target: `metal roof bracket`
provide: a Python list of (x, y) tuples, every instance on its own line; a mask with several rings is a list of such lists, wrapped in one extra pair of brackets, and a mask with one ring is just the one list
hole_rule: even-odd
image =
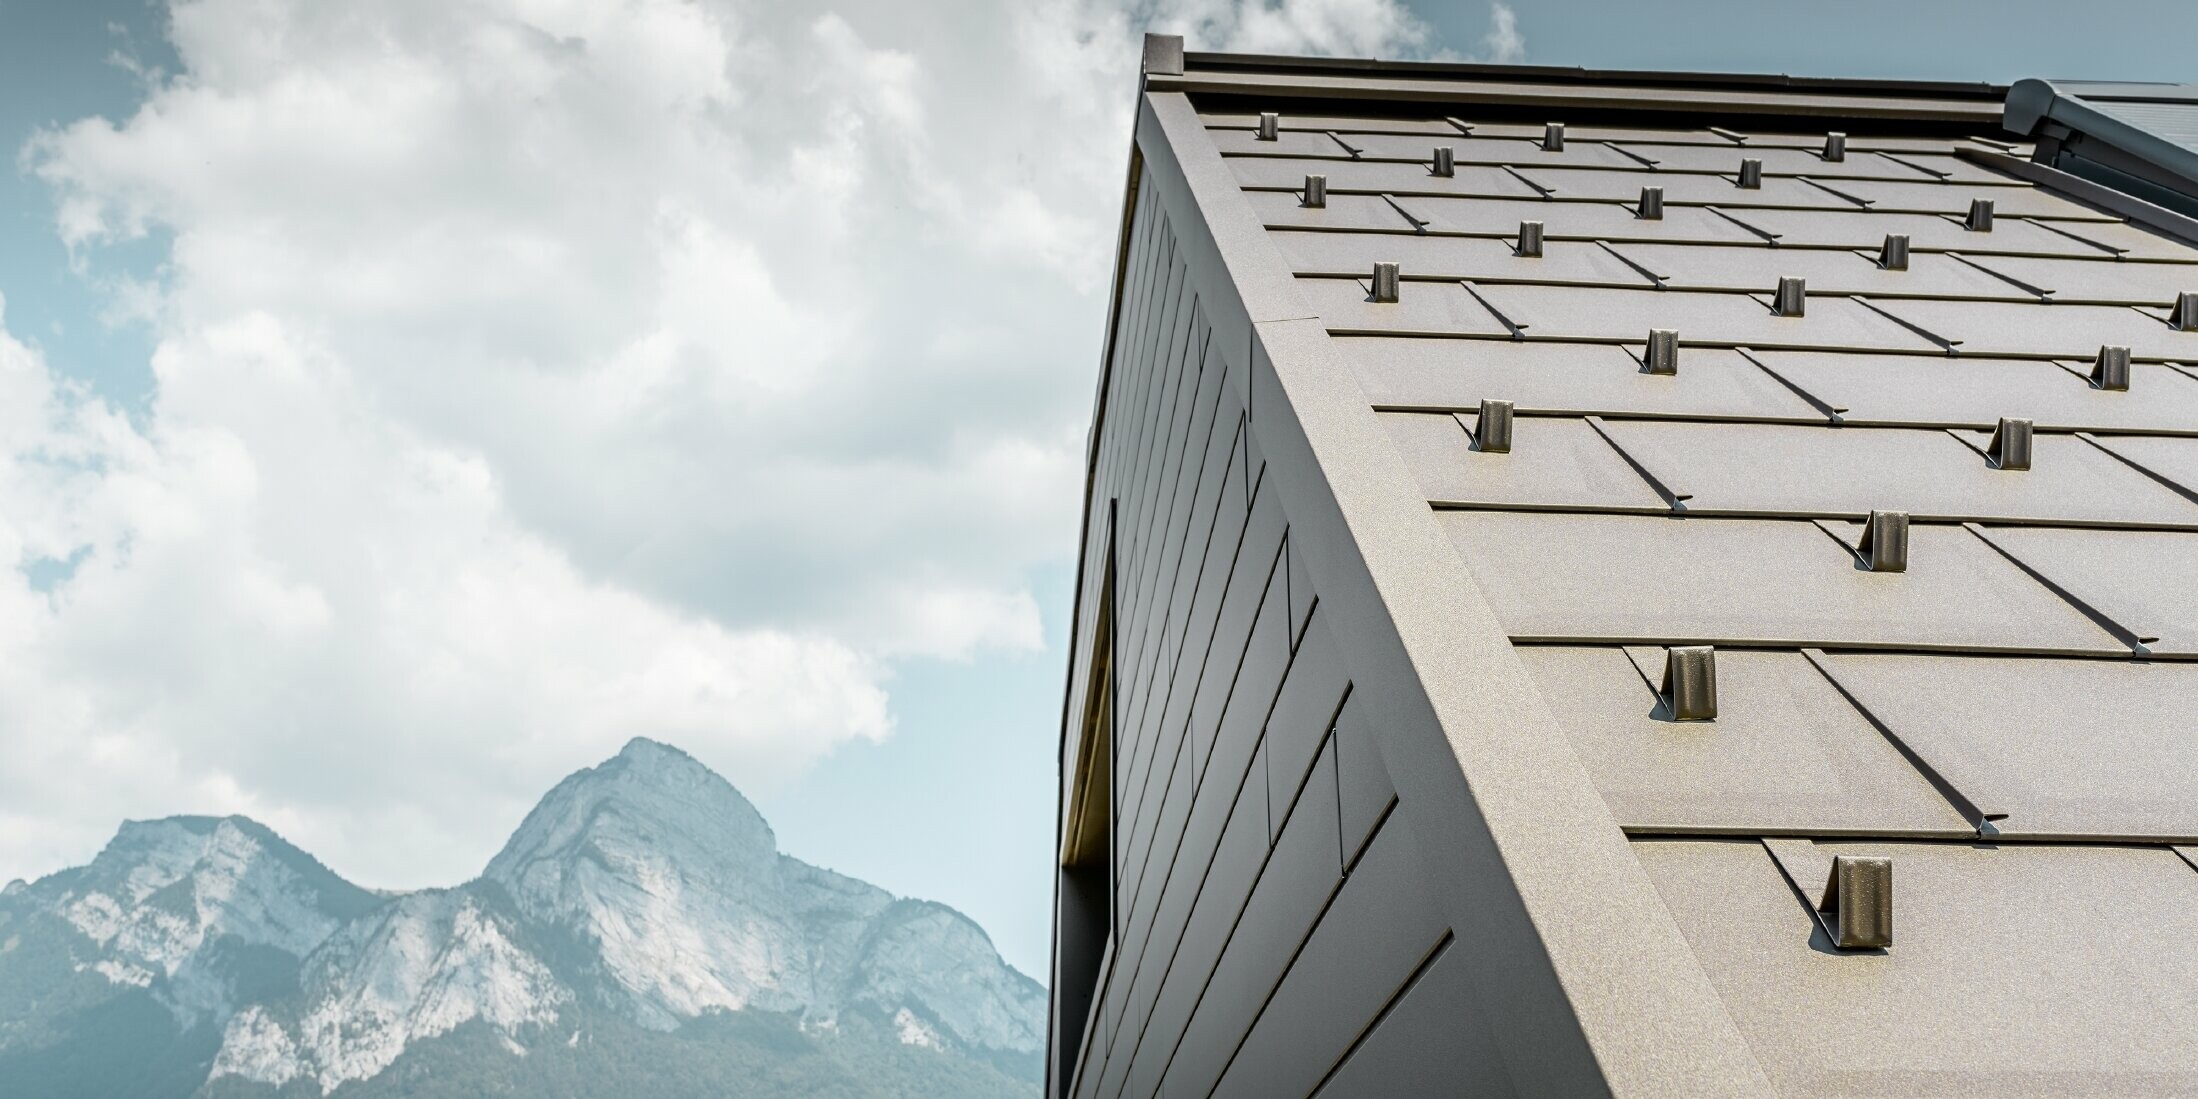
[(1736, 186), (1743, 189), (1760, 189), (1762, 185), (1763, 169), (1761, 158), (1742, 158)]
[(1510, 400), (1484, 399), (1480, 402), (1475, 428), (1471, 433), (1475, 451), (1486, 453), (1507, 453), (1511, 451), (1514, 417), (1514, 404)]
[(1871, 572), (1905, 572), (1907, 563), (1909, 516), (1906, 511), (1874, 510), (1869, 513), (1856, 551)]
[(1564, 148), (1565, 124), (1560, 122), (1550, 122), (1545, 124), (1545, 131), (1541, 143), (1541, 148), (1547, 152), (1561, 152)]
[(1398, 263), (1393, 261), (1377, 261), (1373, 266), (1371, 294), (1372, 300), (1377, 303), (1396, 303), (1399, 299), (1400, 279)]
[(1537, 220), (1521, 220), (1514, 255), (1523, 258), (1541, 258), (1544, 253), (1544, 222)]
[(1717, 716), (1717, 695), (1714, 648), (1710, 646), (1669, 647), (1659, 695), (1673, 722), (1714, 721)]
[(1877, 261), (1879, 267), (1885, 270), (1904, 271), (1909, 269), (1909, 260), (1910, 238), (1908, 234), (1890, 233), (1885, 236)]
[(1994, 213), (1994, 200), (1985, 198), (1973, 198), (1967, 215), (1964, 221), (1964, 226), (1968, 231), (1989, 232), (1993, 229)]
[(1254, 140), (1265, 141), (1279, 141), (1279, 116), (1277, 112), (1262, 112), (1259, 116)]
[(2110, 391), (2127, 391), (2130, 385), (2131, 373), (2131, 352), (2129, 346), (2101, 345), (2089, 377), (2094, 388)]
[(1455, 176), (1455, 161), (1454, 146), (1435, 146), (1432, 153), (1431, 175), (1437, 177), (1450, 178)]
[(1820, 157), (1826, 162), (1843, 162), (1846, 157), (1846, 133), (1834, 131), (1827, 133), (1824, 147)]
[(2168, 320), (2170, 326), (2179, 331), (2198, 331), (2198, 291), (2180, 291), (2177, 296)]
[(1805, 278), (1781, 276), (1775, 290), (1772, 310), (1774, 315), (1785, 317), (1801, 317), (1805, 315), (1806, 307)]
[(1991, 438), (1987, 455), (1992, 468), (2013, 471), (2028, 471), (2031, 467), (2032, 455), (2033, 421), (2026, 418), (2001, 417)]
[(1305, 179), (1301, 202), (1302, 206), (1308, 208), (1325, 208), (1327, 204), (1327, 182), (1325, 174), (1308, 174)]
[(1832, 943), (1842, 950), (1884, 949), (1892, 944), (1892, 862), (1889, 857), (1836, 855), (1815, 912)]
[(1662, 375), (1676, 375), (1678, 365), (1677, 329), (1657, 328), (1650, 331), (1647, 344), (1644, 363), (1647, 373)]
[(1664, 189), (1660, 186), (1643, 186), (1640, 195), (1636, 210), (1636, 217), (1641, 220), (1662, 220), (1664, 216)]

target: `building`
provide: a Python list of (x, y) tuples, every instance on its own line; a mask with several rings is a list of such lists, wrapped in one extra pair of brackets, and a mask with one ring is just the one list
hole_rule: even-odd
[(2178, 168), (2127, 135), (2155, 115), (2077, 110), (2090, 86), (2036, 89), (2018, 103), (2000, 86), (1186, 55), (1178, 39), (1148, 38), (1095, 425), (1061, 755), (1061, 839), (1050, 1096), (2198, 1094), (2198, 847), (2198, 771), (2198, 222), (2112, 184), (2130, 178), (2169, 198)]

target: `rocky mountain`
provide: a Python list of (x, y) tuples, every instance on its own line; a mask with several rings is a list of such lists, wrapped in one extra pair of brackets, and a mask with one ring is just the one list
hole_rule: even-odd
[(637, 739), (609, 761), (566, 778), (539, 803), (478, 879), (457, 887), (386, 896), (353, 886), (255, 821), (188, 817), (127, 824), (90, 864), (0, 891), (0, 1095), (125, 1097), (590, 1095), (803, 1096), (1029, 1095), (1038, 1091), (1046, 1006), (1042, 988), (1001, 961), (980, 927), (947, 906), (906, 899), (782, 854), (762, 815), (726, 781), (675, 748)]

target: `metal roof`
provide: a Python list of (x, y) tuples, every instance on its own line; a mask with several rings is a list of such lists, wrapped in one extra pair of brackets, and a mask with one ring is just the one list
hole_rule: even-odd
[[(1334, 368), (1357, 383), (1285, 398), (1345, 493), (1412, 493), (1455, 553), (1371, 548), (1403, 531), (1389, 509), (1351, 529), (1370, 566), (1461, 577), (1460, 630), (1500, 630), (1778, 1093), (2191, 1093), (2198, 1081), (2198, 870), (2175, 851), (2198, 834), (2198, 342), (2198, 247), (2026, 159), (2034, 126), (1999, 133), (2003, 89), (1985, 86), (1190, 55), (1147, 76), (1147, 95), (1254, 323), (1294, 324), (1283, 385)], [(2077, 133), (2108, 132), (2078, 107), (2174, 145), (2198, 173), (2198, 102), (2190, 91), (2024, 83), (2006, 101)], [(1894, 945), (1841, 950), (1816, 911), (1835, 855), (1891, 860), (1899, 876)], [(1506, 670), (1408, 609), (1400, 631), (1433, 695)], [(1713, 650), (1715, 720), (1679, 721), (1665, 662), (1695, 645)], [(1676, 331), (1675, 366), (1651, 352), (1657, 329)], [(1463, 749), (1467, 782), (1500, 787)], [(1643, 188), (1662, 188), (1660, 217), (1644, 208)]]

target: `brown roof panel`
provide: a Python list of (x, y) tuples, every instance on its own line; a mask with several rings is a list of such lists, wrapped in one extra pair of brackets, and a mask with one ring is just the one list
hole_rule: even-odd
[(1381, 421), (1399, 447), (1428, 499), (1496, 504), (1625, 506), (1661, 510), (1666, 503), (1585, 420), (1541, 417), (1517, 419), (1509, 453), (1491, 453), (1474, 449), (1468, 431), (1477, 429), (1475, 414), (1419, 413), (1384, 413)]
[[(2198, 492), (2198, 440), (2174, 437), (2116, 436), (2098, 438), (2098, 444), (2112, 453), (2186, 490)], [(2181, 371), (2169, 369), (2169, 373), (2197, 382)], [(2132, 381), (2132, 393), (2137, 384)]]
[(2090, 521), (2102, 523), (2198, 524), (2198, 505), (2081, 440), (2065, 435), (2034, 436), (2032, 468), (2026, 471), (1993, 469), (1983, 454), (1943, 429), (1855, 428), (1638, 420), (1609, 422), (1605, 428), (1615, 442), (1671, 490), (1690, 497), (1689, 509), (1859, 516), (1873, 510), (1900, 510), (1921, 518)]
[(2198, 332), (2177, 332), (2161, 320), (2127, 306), (2064, 304), (1890, 300), (1880, 303), (1886, 312), (1957, 343), (1962, 354), (1997, 355), (2044, 355), (2061, 358), (2091, 359), (2103, 344), (2127, 345), (2135, 358), (2161, 360), (2198, 359)]
[(1685, 370), (1675, 375), (1648, 375), (1633, 354), (1616, 345), (1349, 337), (1338, 337), (1332, 342), (1353, 369), (1367, 398), (1376, 406), (1472, 409), (1483, 399), (1511, 400), (1522, 411), (1823, 420), (1823, 415), (1734, 350), (1690, 349)]
[(2198, 264), (2120, 262), (2105, 258), (2063, 259), (2008, 256), (1983, 256), (1973, 262), (2046, 293), (2058, 303), (2092, 302), (2125, 304), (2164, 305), (2174, 302), (2179, 292), (2198, 291)]
[(2135, 531), (2005, 527), (1988, 529), (1985, 534), (1995, 544), (2139, 638), (2155, 653), (2198, 655), (2198, 532)]
[(1287, 158), (1239, 157), (1226, 161), (1239, 182), (1247, 188), (1285, 188), (1300, 191), (1308, 174), (1325, 175), (1330, 195), (1354, 191), (1373, 192), (1454, 194), (1540, 200), (1541, 193), (1510, 173), (1496, 167), (1467, 164), (1457, 165), (1453, 177), (1434, 176), (1425, 165), (1387, 161), (1338, 161)]
[(1403, 284), (1397, 302), (1375, 303), (1368, 285), (1352, 279), (1299, 279), (1297, 285), (1304, 300), (1333, 329), (1381, 332), (1433, 332), (1464, 335), (1509, 336), (1509, 330), (1459, 282), (1412, 282)]
[(1727, 290), (1769, 293), (1781, 277), (1803, 277), (1811, 295), (1929, 296), (1950, 298), (2037, 301), (2037, 295), (1950, 256), (1925, 253), (1913, 254), (1908, 270), (1885, 270), (1877, 264), (1874, 252), (1825, 249), (1632, 243), (1615, 246), (1617, 251), (1664, 279), (1670, 289)]
[(1644, 185), (1662, 187), (1666, 204), (1683, 204), (1740, 206), (1793, 206), (1856, 210), (1859, 205), (1824, 189), (1793, 178), (1767, 177), (1759, 189), (1741, 189), (1722, 176), (1637, 170), (1576, 169), (1522, 165), (1516, 170), (1564, 199), (1636, 202)]
[[(2098, 258), (2109, 254), (2101, 247), (2036, 224), (2013, 218), (1998, 218), (1989, 233), (1966, 230), (1961, 221), (1937, 215), (1867, 211), (1736, 209), (1733, 216), (1758, 230), (1774, 235), (1782, 246), (1831, 247), (1877, 251), (1887, 234), (1906, 234), (1913, 249), (1927, 251), (1955, 251), (1971, 254), (2007, 253)], [(2087, 233), (2096, 228), (2112, 228), (2105, 223), (2081, 223), (2078, 227)]]
[[(1816, 859), (1795, 858), (1805, 879), (1792, 882), (1762, 845), (1741, 840), (1637, 840), (1632, 846), (1776, 1089), (1782, 1095), (2170, 1096), (2198, 1093), (2198, 1044), (2189, 1040), (2189, 1018), (2198, 1005), (2198, 876), (2166, 847), (2036, 846), (1834, 840), (1813, 845)], [(1886, 856), (1893, 864), (1893, 944), (1883, 951), (1845, 952), (1834, 949), (1805, 904), (1818, 901), (1833, 854)]]
[(1798, 653), (1732, 651), (1719, 654), (1717, 666), (1719, 709), (1715, 722), (1674, 722), (1657, 695), (1664, 650), (1545, 646), (1527, 646), (1518, 652), (1620, 825), (1639, 831), (1743, 830), (1830, 833), (1865, 831), (1973, 836), (1973, 828), (1819, 672)]
[(1676, 328), (1681, 344), (1933, 352), (1939, 346), (1910, 329), (1858, 303), (1837, 297), (1810, 301), (1806, 316), (1790, 317), (1774, 315), (1767, 299), (1744, 294), (1612, 289), (1559, 286), (1498, 285), (1482, 290), (1490, 305), (1533, 338), (1645, 341), (1651, 328)]
[(1548, 238), (1620, 241), (1635, 240), (1761, 244), (1762, 238), (1734, 222), (1701, 207), (1669, 207), (1661, 220), (1640, 220), (1629, 206), (1621, 203), (1500, 201), (1434, 197), (1411, 197), (1402, 203), (1435, 231), (1512, 236), (1521, 220), (1543, 220)]
[(1851, 153), (1843, 162), (1825, 161), (1816, 151), (1771, 147), (1733, 147), (1721, 149), (1696, 146), (1628, 142), (1620, 146), (1624, 151), (1654, 162), (1657, 169), (1666, 172), (1707, 172), (1736, 177), (1743, 158), (1761, 159), (1765, 176), (1799, 176), (1927, 181), (1932, 177), (1874, 152)]
[(1639, 163), (1599, 142), (1567, 141), (1560, 151), (1544, 151), (1536, 140), (1478, 136), (1437, 139), (1379, 134), (1340, 134), (1344, 143), (1360, 148), (1365, 157), (1431, 160), (1433, 146), (1438, 144), (1451, 146), (1457, 164), (1555, 165), (1616, 168), (1639, 167)]
[(1841, 193), (1865, 201), (1874, 211), (1948, 214), (1965, 217), (1974, 198), (1992, 200), (1996, 216), (2016, 216), (2087, 221), (2114, 221), (2118, 218), (2030, 186), (1993, 186), (1925, 181), (1863, 180), (1827, 180), (1825, 185)]
[(1243, 196), (1267, 226), (1324, 229), (1358, 229), (1411, 233), (1415, 225), (1387, 201), (1376, 195), (1329, 195), (1323, 207), (1307, 207), (1296, 194), (1270, 191), (1248, 191)]
[(1448, 280), (1525, 281), (1651, 288), (1652, 281), (1598, 242), (1547, 241), (1540, 257), (1527, 258), (1516, 255), (1515, 243), (1482, 237), (1416, 236), (1359, 233), (1275, 232), (1272, 237), (1296, 273), (1365, 278), (1377, 261), (1397, 261), (1405, 279), (1443, 278)]
[(1681, 519), (1623, 515), (1445, 510), (1438, 517), (1510, 635), (1529, 640), (1653, 643), (1707, 642), (1786, 646), (1817, 645), (2126, 654), (2129, 648), (1971, 534), (1958, 527), (1917, 525), (1909, 533), (1911, 568), (1906, 573), (1871, 573), (1818, 524), (1801, 521)]
[(1888, 654), (1838, 653), (1823, 657), (1833, 676), (1861, 705), (1985, 813), (2006, 816), (1995, 827), (2008, 837), (2198, 838), (2198, 736), (2189, 735), (2192, 714), (2198, 714), (2198, 664), (2099, 660), (1965, 658)]
[[(1460, 131), (1442, 118), (1428, 118), (1323, 114), (1306, 114), (1284, 111), (1277, 114), (1281, 131), (1342, 131), (1442, 135), (1460, 135)], [(1259, 115), (1251, 112), (1200, 111), (1200, 121), (1211, 130), (1233, 129), (1250, 130), (1257, 128)]]
[(2165, 365), (2133, 364), (2127, 391), (2097, 389), (2087, 378), (2089, 364), (1976, 357), (1902, 357), (1836, 353), (1762, 351), (1756, 355), (1768, 369), (1842, 413), (1848, 424), (1895, 423), (1989, 428), (2002, 417), (2028, 418), (2039, 428), (2137, 430), (2198, 432), (2198, 381)]

